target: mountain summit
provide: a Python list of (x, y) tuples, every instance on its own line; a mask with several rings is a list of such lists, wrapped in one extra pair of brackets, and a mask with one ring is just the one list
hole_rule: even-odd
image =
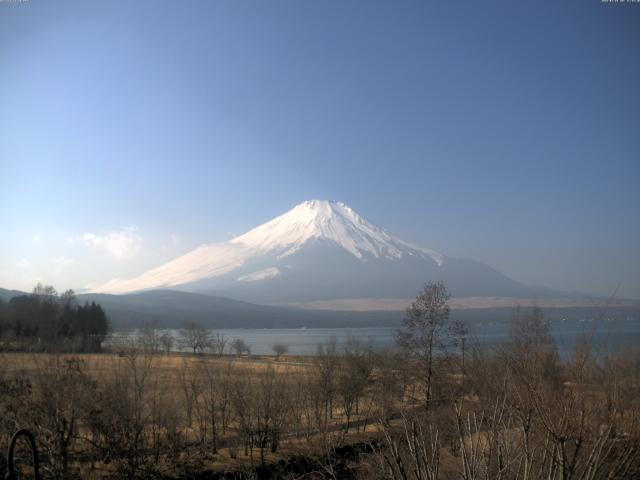
[(230, 241), (230, 243), (244, 246), (256, 252), (271, 253), (283, 258), (294, 253), (304, 247), (309, 241), (319, 241), (332, 242), (341, 247), (359, 259), (364, 260), (369, 256), (376, 258), (383, 257), (393, 259), (408, 255), (428, 256), (441, 265), (443, 257), (434, 251), (413, 246), (391, 235), (384, 230), (369, 222), (344, 203), (340, 202), (320, 200), (309, 200), (298, 205), (288, 212)]
[(438, 279), (446, 282), (454, 294), (461, 296), (516, 296), (529, 293), (524, 287), (482, 263), (446, 257), (432, 250), (407, 243), (368, 221), (342, 202), (309, 199), (280, 216), (224, 243), (203, 245), (188, 253), (132, 279), (116, 279), (94, 288), (93, 292), (122, 293), (161, 288), (171, 288), (197, 292), (214, 292), (245, 300), (270, 303), (295, 302), (348, 298), (405, 298), (413, 296), (425, 281)]

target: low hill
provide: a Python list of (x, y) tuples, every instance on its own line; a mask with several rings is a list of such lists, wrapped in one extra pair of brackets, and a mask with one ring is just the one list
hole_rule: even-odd
[[(306, 310), (298, 308), (252, 304), (223, 297), (169, 290), (156, 290), (126, 295), (90, 294), (77, 295), (79, 301), (95, 301), (103, 306), (115, 328), (133, 328), (148, 324), (161, 328), (178, 328), (186, 321), (197, 321), (208, 328), (321, 328), (395, 326), (399, 325), (404, 315), (402, 310), (345, 311), (339, 310)], [(514, 307), (476, 308), (452, 309), (452, 316), (468, 322), (508, 322), (514, 316)], [(600, 307), (575, 306), (558, 308), (543, 308), (545, 315), (552, 320), (596, 319), (604, 315)], [(609, 319), (640, 318), (639, 306), (611, 306), (604, 314)]]
[(157, 327), (179, 327), (186, 321), (195, 321), (212, 328), (276, 328), (323, 327), (364, 326), (397, 324), (402, 317), (402, 312), (375, 311), (371, 312), (314, 311), (294, 308), (259, 305), (216, 296), (169, 290), (155, 290), (125, 295), (95, 294), (78, 294), (78, 302), (95, 301), (104, 307), (114, 327), (137, 327), (148, 323)]
[(16, 290), (10, 290), (2, 288), (0, 288), (0, 301), (3, 301), (7, 302), (12, 298), (16, 296), (22, 295), (26, 295), (28, 293)]
[[(209, 328), (321, 328), (398, 326), (404, 315), (403, 309), (389, 310), (350, 311), (335, 309), (314, 310), (293, 307), (260, 305), (217, 296), (170, 290), (153, 290), (145, 292), (123, 295), (99, 294), (81, 294), (76, 297), (80, 303), (95, 301), (103, 307), (114, 328), (135, 328), (148, 324), (161, 328), (178, 328), (188, 321), (195, 321)], [(624, 306), (618, 305), (609, 307), (604, 314), (601, 307), (574, 306), (570, 307), (543, 307), (544, 314), (552, 320), (596, 319), (602, 316), (615, 319), (635, 318), (640, 320), (640, 307), (636, 304)], [(475, 308), (457, 308), (452, 307), (452, 316), (471, 323), (508, 322), (513, 316), (515, 307)], [(14, 296), (27, 294), (20, 291), (0, 288), (0, 299), (7, 302)]]

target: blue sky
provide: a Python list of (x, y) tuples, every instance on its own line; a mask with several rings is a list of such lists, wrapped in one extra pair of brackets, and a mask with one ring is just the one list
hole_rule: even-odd
[(621, 282), (620, 295), (640, 298), (640, 5), (577, 1), (496, 2), (352, 1), (81, 1), (32, 0), (0, 3), (0, 287), (30, 289), (38, 279), (64, 289), (136, 274), (206, 242), (226, 240), (310, 198), (342, 200), (369, 219), (405, 239), (454, 256), (483, 260), (520, 282), (607, 295)]

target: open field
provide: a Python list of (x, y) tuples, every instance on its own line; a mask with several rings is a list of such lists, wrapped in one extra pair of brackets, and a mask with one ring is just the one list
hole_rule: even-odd
[[(86, 373), (97, 378), (108, 372), (117, 372), (121, 367), (126, 356), (118, 353), (104, 352), (106, 353), (64, 354), (17, 352), (0, 352), (0, 357), (3, 361), (2, 371), (6, 373), (14, 373), (19, 372), (30, 374), (37, 372), (42, 366), (60, 360), (80, 359), (86, 366)], [(313, 357), (289, 356), (282, 356), (278, 361), (273, 355), (256, 355), (239, 357), (232, 355), (226, 355), (222, 357), (208, 357), (207, 361), (220, 367), (233, 363), (234, 367), (240, 371), (250, 372), (263, 371), (268, 368), (273, 368), (276, 372), (293, 371), (301, 373), (313, 366)], [(171, 352), (157, 355), (153, 361), (155, 368), (163, 371), (163, 376), (167, 379), (176, 375), (186, 367), (193, 367), (203, 362), (203, 356), (183, 353)]]

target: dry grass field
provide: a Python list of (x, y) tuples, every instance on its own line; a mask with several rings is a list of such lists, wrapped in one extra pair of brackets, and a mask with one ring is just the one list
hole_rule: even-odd
[[(151, 468), (155, 474), (176, 475), (185, 470), (244, 471), (285, 458), (321, 453), (338, 445), (369, 440), (375, 432), (372, 407), (363, 390), (348, 405), (317, 390), (318, 362), (313, 357), (233, 356), (215, 356), (149, 352), (131, 350), (126, 352), (93, 354), (59, 354), (18, 352), (0, 353), (0, 377), (19, 380), (30, 385), (22, 394), (15, 392), (15, 405), (7, 409), (14, 414), (15, 426), (43, 430), (40, 419), (36, 419), (27, 404), (41, 403), (35, 410), (47, 410), (51, 407), (73, 418), (75, 432), (67, 447), (65, 470), (73, 471), (85, 478), (99, 478), (105, 476), (127, 476), (135, 471), (150, 473), (144, 457), (130, 465), (127, 451), (118, 459), (107, 437), (112, 436), (126, 442), (134, 441), (139, 445), (119, 445), (123, 448), (140, 447), (140, 457), (154, 456)], [(60, 447), (55, 438), (45, 440), (39, 434), (38, 440), (44, 451)], [(92, 425), (95, 414), (108, 417), (107, 425)], [(58, 391), (52, 396), (44, 393), (50, 388)], [(334, 375), (337, 363), (330, 366)]]

